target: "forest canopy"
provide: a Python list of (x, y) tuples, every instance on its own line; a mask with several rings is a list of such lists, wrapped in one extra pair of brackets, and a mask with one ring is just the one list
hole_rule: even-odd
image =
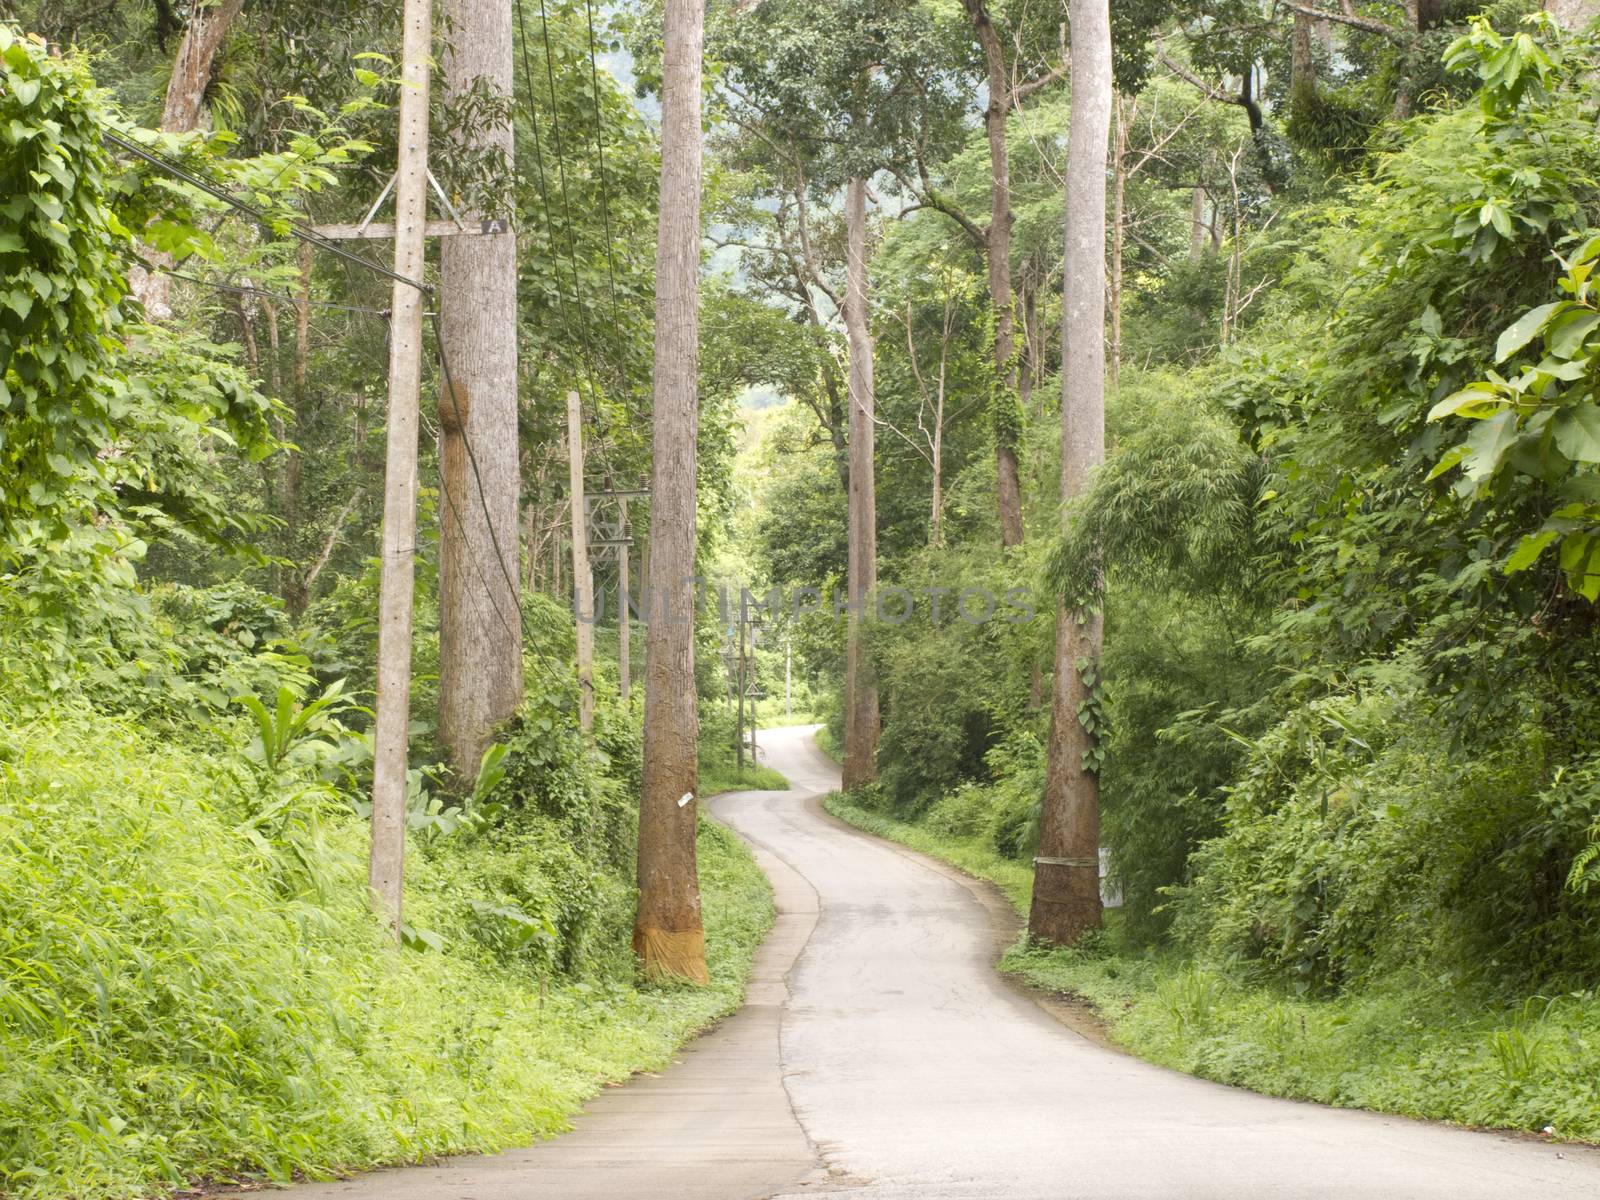
[[(662, 43), (669, 5), (452, 1), (438, 11), (428, 177), (406, 175), (400, 6), (260, 0), (189, 4), (21, 0), (0, 6), (0, 1046), (0, 1194), (45, 1198), (142, 1196), (204, 1178), (284, 1181), (456, 1151), (498, 1149), (557, 1131), (596, 1087), (666, 1061), (686, 1035), (737, 1007), (772, 901), (748, 849), (698, 807), (713, 792), (766, 785), (750, 726), (809, 721), (844, 763), (838, 814), (1072, 911), (1007, 960), (1032, 980), (1098, 999), (1125, 1044), (1168, 1064), (1284, 1095), (1600, 1140), (1600, 364), (1600, 185), (1592, 10), (1520, 2), (1111, 4), (1109, 41), (1041, 0), (770, 0), (705, 4), (703, 74)], [(380, 712), (400, 731), (398, 909), (368, 893)], [(415, 471), (394, 471), (396, 283), (417, 292)], [(399, 557), (413, 590), (402, 703), (380, 688), (380, 612)], [(423, 195), (428, 236), (416, 280), (391, 271), (403, 186)], [(385, 505), (398, 473), (413, 490), (416, 537), (384, 554)], [(652, 606), (666, 577), (698, 601), (674, 642)], [(863, 597), (912, 596), (901, 620)], [(747, 608), (773, 591), (816, 604)]]

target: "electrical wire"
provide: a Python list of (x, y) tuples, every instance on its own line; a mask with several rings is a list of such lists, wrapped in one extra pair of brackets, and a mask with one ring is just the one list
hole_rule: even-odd
[[(570, 303), (563, 289), (557, 288), (557, 301), (567, 338), (580, 346), (580, 362), (596, 412), (600, 418), (599, 391), (594, 364), (594, 344), (586, 313), (578, 301), (581, 284), (566, 176), (553, 72), (553, 50), (550, 39), (547, 11), (544, 0), (539, 2), (556, 163), (560, 183), (562, 206), (567, 228), (567, 256), (571, 266), (574, 299)], [(534, 143), (536, 178), (547, 231), (555, 228), (538, 119), (538, 103), (533, 81), (526, 16), (522, 0), (514, 0), (521, 39), (521, 58), (524, 88), (527, 92)], [(603, 171), (603, 148), (599, 176), (606, 233), (606, 249), (614, 322), (620, 323), (615, 302), (614, 265), (609, 219), (609, 193)], [(594, 62), (592, 14), (590, 30), (591, 84), (595, 89), (597, 121), (599, 112), (597, 69)], [(610, 466), (603, 442), (597, 440), (592, 449), (609, 471)], [(579, 326), (575, 334), (570, 308), (575, 304), (579, 311)]]
[(347, 249), (301, 222), (279, 216), (275, 216), (235, 195), (219, 185), (194, 174), (176, 163), (116, 134), (108, 132), (102, 135), (107, 141), (168, 174), (270, 227), (285, 224), (294, 237), (397, 282), (403, 283), (427, 294), (432, 290), (428, 284), (404, 276)]
[(212, 280), (170, 269), (158, 268), (159, 273), (220, 292), (249, 297), (256, 297), (292, 305), (307, 304), (312, 307), (387, 318), (391, 316), (390, 309), (355, 305), (300, 297), (269, 291), (251, 286)]
[(621, 328), (616, 296), (615, 263), (613, 253), (613, 239), (609, 214), (609, 188), (606, 180), (603, 141), (603, 119), (598, 80), (595, 30), (592, 0), (585, 0), (590, 68), (591, 93), (595, 111), (595, 141), (597, 156), (596, 178), (601, 189), (601, 204), (608, 274), (608, 283), (614, 327)]
[[(454, 387), (439, 313), (428, 313), (435, 337), (439, 360), (441, 393), (448, 396), (462, 436), (479, 503), (489, 535), (494, 556), (510, 595), (515, 596), (521, 594), (518, 585), (506, 565), (506, 556), (496, 531), (495, 522), (488, 508), (486, 491), (474, 449), (459, 407), (459, 401)], [(555, 669), (536, 640), (528, 638), (524, 615), (519, 604), (517, 608), (518, 628), (512, 629), (469, 541), (465, 544), (480, 581), (506, 631), (518, 638), (519, 645), (531, 645), (548, 672), (554, 677)], [(464, 530), (465, 526), (448, 487), (441, 487), (458, 526)]]

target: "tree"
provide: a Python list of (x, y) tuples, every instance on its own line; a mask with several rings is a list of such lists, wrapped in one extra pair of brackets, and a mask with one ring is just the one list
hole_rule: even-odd
[(1000, 35), (984, 0), (962, 0), (983, 54), (988, 102), (984, 115), (990, 158), (991, 212), (983, 243), (988, 258), (990, 299), (994, 311), (995, 331), (994, 356), (999, 391), (995, 414), (997, 502), (1002, 547), (1020, 545), (1024, 535), (1017, 450), (1018, 424), (1014, 397), (1018, 384), (1011, 262), (1011, 234), (1013, 219), (1007, 123), (1011, 112), (1024, 97), (1061, 77), (1061, 66), (1050, 67), (1028, 80), (1018, 80), (1007, 62)]
[(882, 725), (865, 628), (866, 609), (876, 585), (876, 529), (873, 343), (868, 323), (868, 259), (866, 201), (867, 181), (858, 175), (847, 183), (846, 206), (848, 257), (845, 314), (849, 347), (849, 543), (847, 568), (848, 616), (846, 658), (843, 786), (848, 790), (869, 782), (875, 777), (875, 756)]
[[(1108, 0), (1071, 0), (1071, 74), (1073, 97), (1066, 176), (1066, 244), (1064, 266), (1062, 409), (1062, 492), (1064, 517), (1104, 459), (1106, 170), (1113, 87)], [(1099, 580), (1089, 595), (1063, 596), (1058, 603), (1052, 706), (1039, 844), (1029, 928), (1033, 938), (1066, 946), (1100, 922), (1098, 749), (1096, 733), (1102, 624)]]
[(701, 0), (666, 0), (663, 23), (660, 216), (658, 224), (650, 549), (647, 581), (650, 599), (638, 851), (638, 903), (632, 945), (646, 977), (708, 981), (696, 861), (698, 762), (698, 717), (694, 670), (693, 580), (696, 542), (696, 462), (698, 423), (698, 275), (700, 232), (700, 90), (704, 11)]
[[(522, 698), (522, 676), (518, 536), (520, 465), (518, 456), (517, 247), (515, 234), (445, 237), (441, 251), (442, 352), (451, 379), (440, 392), (441, 468), (439, 731), (459, 778), (471, 784), (494, 725), (512, 715)], [(514, 153), (509, 104), (513, 83), (513, 49), (510, 6), (501, 0), (450, 0), (450, 44), (443, 63), (450, 102), (483, 114), (466, 135), (470, 149), (493, 163), (495, 177), (509, 179)], [(494, 201), (478, 195), (474, 216), (489, 215)]]
[[(784, 220), (777, 221), (778, 245), (771, 257), (783, 265), (814, 333), (822, 334), (817, 292), (844, 316), (848, 349), (847, 432), (849, 523), (843, 784), (849, 789), (872, 780), (881, 725), (864, 615), (876, 582), (876, 511), (874, 469), (873, 345), (870, 330), (866, 195), (870, 177), (887, 168), (903, 180), (908, 149), (929, 126), (929, 111), (944, 112), (939, 90), (921, 85), (915, 63), (927, 47), (927, 29), (916, 5), (853, 2), (831, 6), (771, 3), (751, 17), (764, 23), (768, 36), (757, 40), (749, 29), (741, 31), (746, 49), (730, 44), (735, 77), (727, 83), (734, 120), (748, 133), (784, 192), (782, 215), (793, 195), (794, 235), (790, 239)], [(843, 303), (822, 270), (808, 215), (808, 189), (837, 189), (844, 184), (846, 278)], [(836, 383), (824, 368), (819, 395), (811, 402), (838, 447), (840, 423), (827, 419), (837, 402)]]
[[(189, 19), (175, 57), (167, 89), (160, 128), (165, 133), (188, 133), (199, 126), (207, 88), (211, 80), (214, 61), (232, 24), (243, 8), (243, 0), (191, 0)], [(147, 255), (155, 265), (155, 270), (135, 269), (130, 278), (133, 293), (153, 321), (171, 318), (170, 279), (165, 270), (172, 265), (171, 255), (151, 250)]]

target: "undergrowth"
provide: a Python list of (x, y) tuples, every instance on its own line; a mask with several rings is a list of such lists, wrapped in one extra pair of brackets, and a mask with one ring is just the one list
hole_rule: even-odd
[[(136, 1197), (202, 1177), (283, 1180), (522, 1143), (562, 1130), (582, 1101), (607, 1082), (662, 1065), (686, 1036), (738, 1006), (752, 956), (773, 911), (765, 879), (731, 834), (707, 821), (699, 848), (711, 987), (657, 990), (635, 985), (625, 947), (628, 907), (620, 879), (596, 887), (585, 961), (566, 968), (497, 940), (496, 909), (523, 913), (493, 890), (508, 862), (563, 887), (538, 856), (536, 831), (515, 847), (469, 831), (413, 845), (408, 864), (407, 919), (439, 948), (396, 952), (384, 944), (364, 900), (365, 828), (344, 803), (316, 787), (264, 789), (236, 752), (153, 744), (129, 725), (70, 706), (51, 716), (11, 723), (0, 737), (0, 924), (0, 1062), (0, 1194), (28, 1199)], [(554, 924), (537, 911), (538, 940), (557, 941)]]

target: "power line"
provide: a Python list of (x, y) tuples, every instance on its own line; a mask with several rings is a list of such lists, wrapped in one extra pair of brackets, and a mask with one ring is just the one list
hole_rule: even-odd
[(170, 269), (158, 268), (159, 273), (217, 291), (249, 297), (256, 297), (292, 305), (307, 304), (313, 307), (388, 318), (391, 314), (390, 309), (347, 304), (310, 298), (298, 297), (245, 285), (240, 285), (212, 280)]
[(608, 284), (614, 325), (620, 329), (620, 320), (617, 308), (613, 240), (609, 215), (609, 190), (606, 178), (603, 142), (603, 121), (598, 79), (594, 18), (591, 0), (585, 0), (590, 65), (591, 89), (595, 110), (595, 141), (597, 153), (597, 178), (601, 191), (601, 204), (608, 272)]
[[(431, 311), (428, 315), (434, 331), (439, 358), (440, 384), (444, 395), (448, 396), (461, 431), (476, 492), (489, 534), (496, 563), (511, 595), (519, 595), (519, 588), (506, 565), (506, 558), (487, 504), (486, 491), (468, 430), (459, 408), (459, 401), (454, 388), (439, 314)], [(555, 668), (536, 641), (528, 637), (522, 609), (517, 605), (518, 626), (514, 630), (506, 618), (469, 539), (463, 541), (481, 583), (506, 631), (517, 637), (519, 646), (530, 644), (550, 675), (556, 676)], [(458, 525), (464, 532), (465, 526), (448, 487), (440, 487)]]
[[(459, 407), (459, 401), (454, 388), (441, 326), (437, 313), (430, 313), (429, 318), (435, 335), (440, 367), (440, 384), (442, 395), (448, 397), (461, 432), (477, 494), (489, 533), (494, 554), (502, 575), (512, 595), (517, 595), (517, 585), (507, 569), (493, 519), (488, 508), (485, 489), (467, 426)], [(480, 579), (507, 631), (521, 635), (521, 614), (519, 609), (519, 629), (514, 632), (506, 619), (493, 590), (480, 572)], [(464, 531), (465, 527), (456, 511), (456, 520)], [(441, 488), (449, 499), (449, 487)], [(469, 557), (474, 557), (468, 540)]]
[(284, 223), (294, 237), (397, 282), (404, 283), (426, 294), (432, 290), (426, 283), (408, 278), (347, 249), (302, 223), (281, 215), (273, 215), (226, 190), (222, 187), (145, 148), (114, 133), (107, 132), (102, 135), (106, 140), (185, 183), (252, 217), (262, 224), (273, 228)]
[[(566, 337), (579, 345), (581, 367), (594, 403), (597, 420), (600, 415), (599, 392), (594, 365), (595, 354), (592, 333), (581, 300), (581, 275), (576, 253), (576, 241), (566, 175), (553, 68), (553, 55), (545, 0), (540, 0), (541, 34), (544, 47), (556, 167), (561, 191), (561, 200), (567, 232), (567, 256), (571, 266), (573, 293), (571, 304), (561, 288), (556, 291)], [(555, 228), (538, 124), (538, 108), (528, 47), (529, 42), (523, 0), (515, 0), (519, 29), (522, 36), (521, 54), (524, 82), (531, 111), (530, 125), (534, 138), (535, 160), (541, 205), (544, 211), (547, 231)], [(610, 228), (608, 191), (604, 176), (602, 148), (599, 173), (606, 237), (605, 248), (607, 257), (614, 322), (620, 323), (615, 298), (615, 277)], [(591, 13), (590, 24), (591, 78), (599, 126), (598, 80), (593, 55), (594, 45)], [(575, 337), (570, 307), (578, 307), (578, 329)], [(597, 442), (594, 449), (605, 461), (604, 447)]]

